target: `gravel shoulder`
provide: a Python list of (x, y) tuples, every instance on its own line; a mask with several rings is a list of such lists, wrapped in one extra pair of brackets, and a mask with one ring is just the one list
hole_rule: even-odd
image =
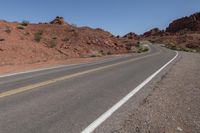
[(179, 57), (173, 65), (163, 72), (155, 79), (150, 84), (145, 87), (135, 96), (131, 99), (121, 108), (115, 113), (98, 128), (95, 132), (114, 133), (180, 133), (200, 133), (200, 69), (200, 54), (189, 53), (183, 52), (179, 52)]
[(116, 129), (113, 131), (123, 133), (123, 132), (130, 133), (174, 133), (178, 132), (189, 133), (196, 133), (200, 132), (200, 71), (200, 54), (197, 54), (180, 52), (181, 58), (161, 79), (156, 85), (153, 89), (152, 93), (149, 94), (138, 107), (139, 108), (134, 109), (127, 119), (122, 122), (119, 129)]

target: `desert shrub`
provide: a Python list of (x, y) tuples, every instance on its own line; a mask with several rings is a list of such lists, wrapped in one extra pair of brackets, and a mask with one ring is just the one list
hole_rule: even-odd
[(99, 51), (91, 51), (91, 54), (88, 56), (93, 57), (101, 57), (102, 55), (103, 54)]
[(25, 28), (23, 26), (19, 25), (18, 24), (17, 29), (24, 30)]
[(5, 32), (10, 33), (11, 33), (11, 28), (8, 26), (6, 26)]
[(56, 47), (56, 41), (54, 40), (52, 40), (48, 42), (47, 45), (48, 48), (52, 48)]
[(107, 53), (107, 55), (111, 55), (112, 54), (109, 50)]
[(150, 49), (148, 47), (144, 46), (143, 46), (138, 49), (138, 53), (146, 52)]
[(68, 39), (70, 38), (66, 37), (61, 40), (64, 42), (68, 42), (70, 40)]
[(170, 45), (167, 47), (173, 50), (177, 50), (177, 46), (175, 45)]
[(40, 42), (42, 38), (43, 31), (41, 30), (37, 31), (34, 35), (34, 39), (36, 42)]
[(31, 34), (29, 32), (25, 32), (24, 35), (27, 36)]
[(99, 56), (92, 54), (94, 55), (90, 55), (90, 57), (97, 57)]
[(144, 52), (148, 51), (149, 49), (146, 47), (145, 47), (141, 50)]
[(136, 47), (140, 47), (140, 42), (138, 41), (135, 45)]
[(77, 27), (77, 25), (72, 23), (71, 26), (73, 27)]
[(22, 21), (21, 25), (24, 26), (28, 26), (29, 22), (30, 21), (23, 20), (25, 21)]
[(0, 37), (0, 41), (5, 41), (5, 39), (1, 38)]
[(104, 51), (102, 50), (100, 50), (100, 53), (104, 53)]
[(56, 37), (51, 38), (54, 40), (55, 40), (58, 38)]
[(192, 43), (189, 43), (185, 45), (187, 46), (185, 47), (189, 48), (194, 49), (198, 47), (199, 46)]
[(116, 38), (120, 38), (119, 34), (118, 36), (117, 34)]

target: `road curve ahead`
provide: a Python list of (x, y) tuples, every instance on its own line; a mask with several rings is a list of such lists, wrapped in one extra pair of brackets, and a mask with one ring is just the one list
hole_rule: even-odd
[[(109, 115), (103, 120), (101, 118), (102, 114), (103, 114), (112, 108), (112, 107), (140, 85), (153, 74), (172, 60), (177, 55), (174, 51), (155, 45), (150, 45), (151, 50), (147, 53), (139, 54), (127, 55), (115, 57), (101, 61), (96, 61), (88, 63), (55, 68), (12, 75), (2, 76), (0, 78), (0, 132), (5, 133), (68, 133), (89, 132), (94, 128), (98, 128), (102, 122), (109, 117)], [(93, 122), (99, 118), (101, 119), (98, 123)], [(112, 113), (118, 109), (116, 108)]]

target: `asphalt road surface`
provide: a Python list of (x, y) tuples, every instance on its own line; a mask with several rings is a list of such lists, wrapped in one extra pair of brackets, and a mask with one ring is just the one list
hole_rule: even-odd
[(96, 61), (88, 63), (68, 66), (44, 70), (19, 74), (3, 76), (0, 77), (0, 133), (78, 133), (82, 131), (123, 98), (146, 79), (158, 70), (173, 58), (175, 57), (176, 52), (167, 49), (156, 45), (150, 45), (151, 50), (149, 52), (141, 54), (131, 54), (122, 56), (118, 56), (101, 61)]

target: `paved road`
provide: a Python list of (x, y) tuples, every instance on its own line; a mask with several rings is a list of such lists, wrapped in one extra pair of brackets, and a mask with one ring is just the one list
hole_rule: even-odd
[(97, 61), (83, 64), (68, 66), (46, 70), (14, 75), (10, 76), (0, 77), (0, 133), (69, 133), (77, 133), (82, 131), (90, 124), (119, 101), (137, 86), (164, 65), (176, 55), (176, 52), (157, 46), (150, 45), (151, 51), (147, 53), (134, 55), (128, 55), (116, 57), (102, 61)]

